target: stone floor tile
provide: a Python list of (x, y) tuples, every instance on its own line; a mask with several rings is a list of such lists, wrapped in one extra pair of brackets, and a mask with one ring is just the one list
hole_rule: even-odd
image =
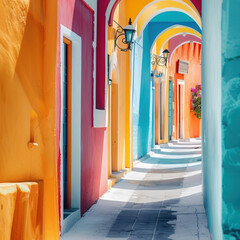
[[(188, 149), (190, 155), (192, 154), (191, 145), (182, 145), (179, 147), (176, 143), (173, 145), (168, 145), (164, 154), (164, 159), (161, 159), (161, 153), (154, 153), (147, 159), (134, 165), (133, 171), (129, 173), (100, 199), (72, 228), (68, 233), (61, 237), (62, 240), (73, 240), (77, 239), (90, 240), (99, 240), (103, 239), (112, 240), (179, 240), (210, 240), (206, 215), (203, 205), (202, 195), (201, 162), (190, 162), (188, 157), (184, 158), (182, 154), (178, 159), (179, 151), (183, 148), (185, 156)], [(169, 150), (171, 154), (168, 161), (167, 156)]]

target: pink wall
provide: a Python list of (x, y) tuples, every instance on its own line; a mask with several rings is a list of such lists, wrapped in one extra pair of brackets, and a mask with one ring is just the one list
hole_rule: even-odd
[[(60, 39), (60, 24), (61, 24), (73, 31), (82, 38), (82, 105), (81, 103), (82, 111), (81, 155), (81, 204), (82, 214), (105, 192), (107, 191), (107, 182), (108, 178), (107, 169), (107, 133), (106, 128), (97, 129), (93, 128), (93, 47), (92, 43), (94, 39), (94, 28), (93, 24), (94, 20), (94, 14), (93, 10), (80, 0), (59, 0), (59, 28), (58, 51), (57, 78), (57, 108), (58, 110), (56, 122), (57, 143), (59, 144), (60, 122)], [(58, 146), (58, 176), (60, 176), (60, 154), (59, 145)]]
[(105, 14), (108, 4), (111, 0), (98, 0), (98, 7), (97, 24), (98, 22), (97, 29), (97, 64), (98, 62), (96, 71), (97, 75), (96, 88), (96, 107), (99, 109), (104, 109), (105, 107), (105, 31), (106, 33), (105, 25), (106, 17), (105, 19)]

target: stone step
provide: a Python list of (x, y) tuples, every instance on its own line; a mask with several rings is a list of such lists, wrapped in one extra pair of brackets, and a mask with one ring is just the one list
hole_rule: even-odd
[(179, 164), (195, 162), (201, 161), (201, 157), (202, 158), (201, 154), (197, 154), (179, 155), (173, 155), (158, 153), (156, 153), (145, 161), (143, 162), (146, 163), (164, 164)]
[(190, 138), (186, 139), (179, 139), (179, 142), (201, 142), (202, 141), (201, 138)]
[(193, 145), (185, 145), (168, 143), (168, 145), (167, 143), (164, 147), (163, 145), (164, 148), (181, 149), (201, 149), (201, 145), (195, 145), (197, 144)]
[(201, 149), (180, 149), (164, 148), (160, 148), (155, 151), (156, 153), (160, 153), (172, 155), (181, 155), (196, 154), (200, 154), (202, 153)]
[(201, 146), (203, 144), (199, 141), (194, 141), (190, 142), (171, 142), (168, 144), (179, 145), (197, 145)]

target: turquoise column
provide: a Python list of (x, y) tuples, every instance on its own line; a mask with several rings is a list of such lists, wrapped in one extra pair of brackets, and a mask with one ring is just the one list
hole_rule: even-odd
[(222, 11), (222, 106), (221, 110), (222, 116), (221, 122), (222, 126), (222, 174), (223, 172), (222, 181), (222, 226), (224, 235), (224, 239), (240, 239), (240, 192), (239, 188), (240, 178), (240, 100), (240, 31), (240, 13), (239, 15), (240, 4), (240, 0), (223, 0)]
[(209, 228), (213, 239), (219, 240), (223, 240), (222, 229), (222, 145), (221, 122), (221, 104), (222, 100), (221, 91), (221, 76), (222, 70), (221, 53), (222, 55), (221, 46), (221, 26), (222, 0), (202, 0), (202, 30), (203, 28), (202, 37), (202, 140), (203, 170), (203, 184), (204, 204), (207, 212)]

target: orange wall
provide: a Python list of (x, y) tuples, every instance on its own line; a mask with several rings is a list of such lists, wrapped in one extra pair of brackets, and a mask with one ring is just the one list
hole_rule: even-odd
[[(38, 181), (43, 180), (43, 203), (44, 207), (43, 218), (44, 227), (43, 231), (46, 239), (59, 239), (58, 207), (57, 194), (56, 159), (55, 116), (55, 99), (56, 61), (57, 39), (57, 11), (58, 5), (56, 0), (46, 1), (48, 0), (16, 0), (14, 1), (0, 1), (0, 8), (0, 109), (0, 183), (10, 182)], [(29, 144), (30, 139), (39, 145), (31, 148)]]
[[(198, 137), (202, 134), (200, 133), (201, 129), (201, 121), (197, 119), (195, 115), (190, 111), (190, 104), (191, 104), (190, 100), (192, 97), (191, 88), (195, 87), (197, 84), (201, 84), (201, 44), (195, 43), (186, 43), (178, 48), (175, 52), (172, 57), (170, 69), (170, 76), (174, 76), (174, 84), (175, 106), (174, 123), (176, 127), (173, 133), (173, 138), (176, 139), (176, 134), (178, 130), (177, 121), (177, 100), (176, 102), (177, 94), (177, 79), (183, 79), (185, 82), (185, 102), (184, 109), (185, 107), (184, 114), (184, 138), (191, 138)], [(181, 60), (189, 61), (189, 73), (186, 75), (178, 74), (177, 71), (178, 63), (179, 58)]]

